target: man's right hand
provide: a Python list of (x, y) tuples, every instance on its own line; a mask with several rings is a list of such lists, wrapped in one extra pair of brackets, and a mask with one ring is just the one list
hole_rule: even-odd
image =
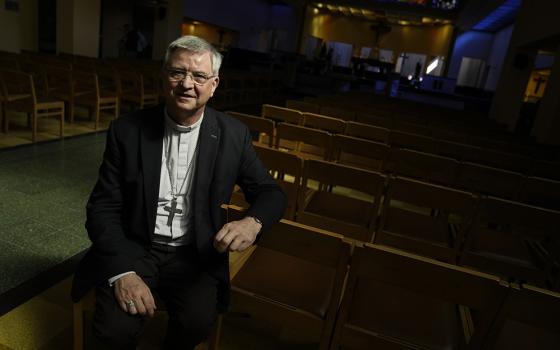
[[(141, 278), (135, 273), (131, 273), (123, 276), (114, 282), (114, 292), (118, 303), (123, 311), (134, 315), (136, 314), (153, 316), (156, 309), (155, 301), (149, 288)], [(131, 300), (134, 304), (130, 303)]]

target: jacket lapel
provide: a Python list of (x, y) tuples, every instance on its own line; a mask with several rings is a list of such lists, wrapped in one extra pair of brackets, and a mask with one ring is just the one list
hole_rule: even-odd
[(195, 194), (193, 203), (195, 211), (200, 215), (195, 215), (195, 219), (200, 218), (209, 217), (209, 200), (210, 186), (213, 179), (214, 167), (220, 140), (220, 130), (214, 113), (211, 109), (206, 108), (199, 135), (199, 153), (197, 157), (196, 166)]
[(150, 236), (153, 233), (155, 228), (155, 218), (157, 210), (157, 200), (159, 193), (160, 174), (162, 154), (162, 148), (164, 132), (164, 124), (163, 120), (164, 114), (163, 108), (158, 108), (155, 113), (158, 115), (147, 115), (144, 119), (143, 127), (141, 128), (140, 143), (142, 168), (142, 172), (144, 177), (144, 194), (146, 215), (148, 224), (148, 232)]

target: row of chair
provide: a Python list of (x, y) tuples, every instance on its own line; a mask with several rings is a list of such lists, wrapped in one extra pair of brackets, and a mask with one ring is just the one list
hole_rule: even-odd
[[(275, 126), (270, 120), (235, 112), (227, 112), (232, 116), (240, 120), (256, 133), (265, 134), (255, 144), (267, 147), (273, 146), (278, 149), (286, 150), (303, 158), (317, 158), (385, 173), (402, 175), (437, 184), (524, 202), (549, 208), (559, 209), (557, 198), (560, 196), (560, 181), (546, 179), (486, 166), (470, 162), (461, 162), (451, 158), (389, 145), (352, 136), (339, 134), (332, 134), (323, 130), (282, 122)], [(346, 133), (358, 134), (359, 124), (346, 122)], [(331, 118), (305, 114), (306, 118), (310, 116), (322, 122), (330, 122)]]
[(276, 106), (263, 105), (261, 117), (324, 130), (332, 133), (349, 135), (387, 144), (398, 147), (402, 147), (439, 155), (462, 161), (466, 161), (517, 172), (528, 175), (533, 175), (555, 179), (560, 179), (560, 163), (540, 160), (535, 161), (534, 157), (494, 149), (489, 145), (484, 146), (468, 144), (468, 139), (461, 143), (456, 139), (446, 137), (446, 130), (431, 129), (431, 135), (422, 134), (416, 130), (397, 126), (389, 128), (359, 122), (345, 121), (343, 119), (330, 117)]
[[(332, 349), (487, 349), (551, 349), (559, 342), (560, 332), (556, 318), (560, 308), (560, 294), (526, 284), (509, 283), (496, 276), (449, 264), (381, 245), (350, 243), (341, 235), (286, 220), (282, 220), (263, 235), (254, 251), (232, 281), (232, 300), (230, 314), (227, 318), (233, 322), (271, 323), (277, 327), (298, 330), (314, 337), (314, 342), (318, 347), (308, 344), (307, 348)], [(243, 215), (239, 208), (230, 205), (227, 216), (229, 220), (236, 220)]]
[[(284, 218), (336, 232), (344, 232), (344, 236), (362, 241), (386, 244), (452, 263), (463, 264), (498, 273), (505, 277), (513, 277), (542, 285), (552, 286), (557, 283), (557, 269), (560, 257), (559, 244), (555, 236), (560, 226), (560, 212), (519, 202), (488, 196), (476, 195), (470, 192), (400, 176), (386, 175), (373, 171), (320, 160), (303, 160), (294, 155), (272, 149), (255, 146), (260, 158), (275, 177), (289, 199)], [(231, 203), (243, 206), (247, 205), (241, 192), (234, 192)]]

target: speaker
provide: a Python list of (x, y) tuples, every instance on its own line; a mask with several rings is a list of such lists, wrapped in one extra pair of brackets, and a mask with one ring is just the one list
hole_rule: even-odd
[(529, 56), (526, 54), (521, 53), (517, 53), (514, 58), (513, 63), (514, 68), (521, 70), (523, 70), (527, 68), (529, 64)]

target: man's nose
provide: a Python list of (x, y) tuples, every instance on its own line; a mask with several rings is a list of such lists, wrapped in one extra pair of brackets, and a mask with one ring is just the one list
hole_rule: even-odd
[[(192, 88), (194, 85), (194, 81), (191, 74), (186, 74), (184, 78), (180, 81), (180, 85), (185, 88)], [(190, 82), (187, 81), (190, 79)]]

